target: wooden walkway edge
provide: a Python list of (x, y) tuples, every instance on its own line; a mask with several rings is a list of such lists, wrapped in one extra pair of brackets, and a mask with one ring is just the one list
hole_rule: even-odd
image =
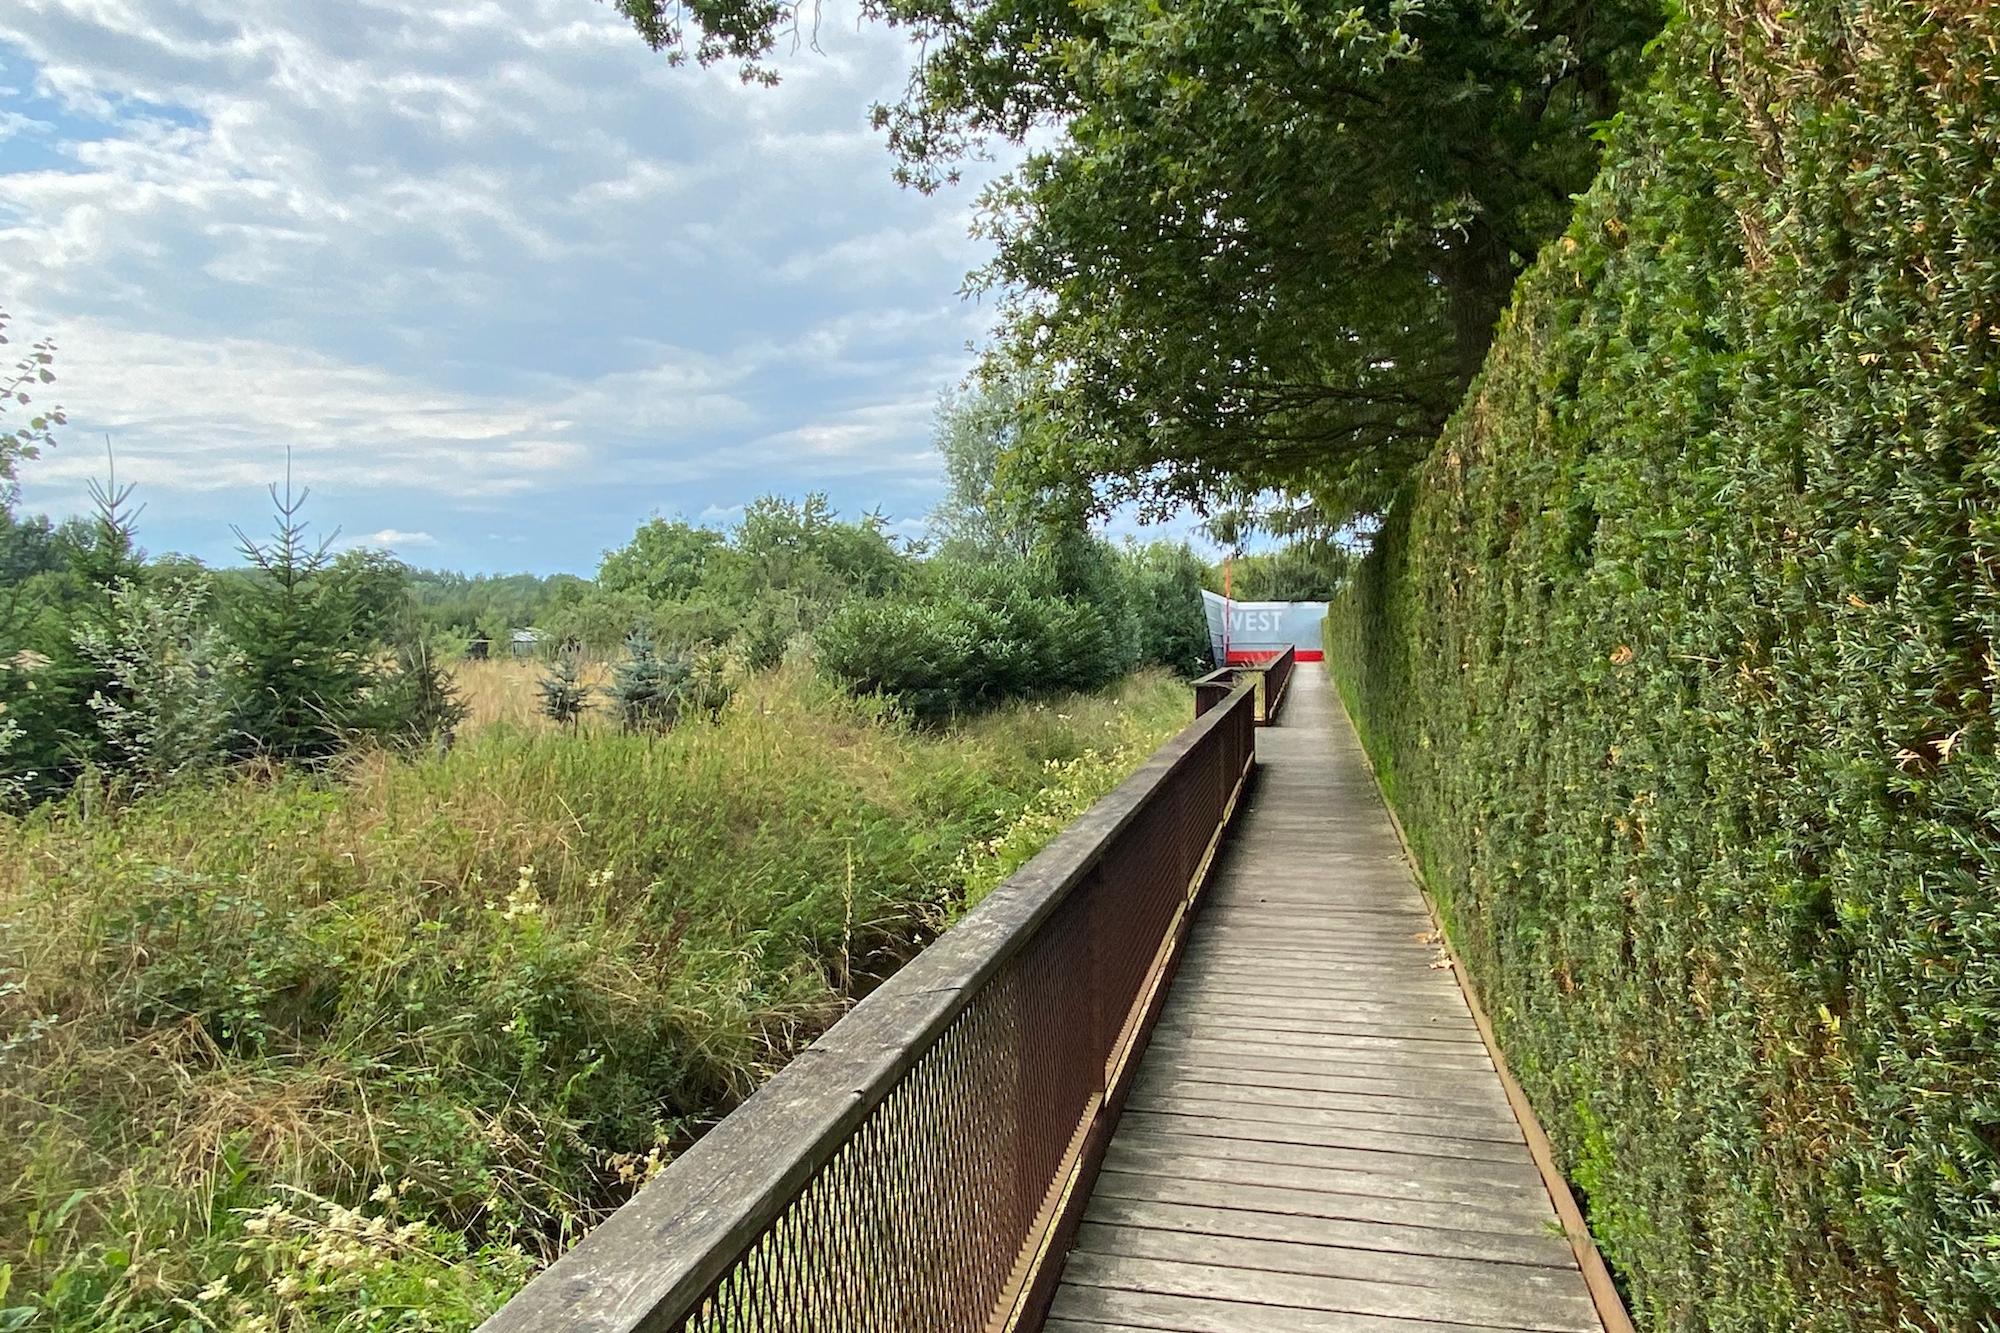
[(1230, 838), (1105, 1157), (1045, 1326), (1053, 1333), (1412, 1333), (1478, 1330), (1602, 1333), (1606, 1330), (1493, 1061), (1448, 965), (1359, 747), (1319, 664), (1300, 664), (1281, 723), (1258, 734), (1260, 773)]

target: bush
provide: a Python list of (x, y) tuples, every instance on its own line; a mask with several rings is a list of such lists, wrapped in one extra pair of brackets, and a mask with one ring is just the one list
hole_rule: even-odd
[(1693, 5), (1658, 47), (1659, 80), (1616, 128), (1604, 172), (1567, 235), (1526, 278), (1479, 386), (1395, 509), (1328, 626), (1336, 672), (1519, 1074), (1587, 1201), (1594, 1231), (1627, 1280), (1642, 1327), (1682, 1330), (1990, 1330), (2000, 1309), (2000, 1110), (2000, 846), (1993, 645), (2000, 640), (2000, 447), (1994, 431), (1995, 295), (2000, 289), (2000, 89), (1990, 76), (2000, 10), (1975, 5), (1757, 6), (1737, 1)]
[(761, 594), (744, 613), (732, 641), (751, 670), (766, 670), (779, 665), (793, 641), (807, 631), (810, 618), (808, 610), (797, 595), (773, 590)]
[(714, 650), (657, 649), (648, 635), (640, 633), (628, 640), (626, 657), (614, 667), (612, 682), (604, 689), (622, 729), (629, 731), (664, 730), (689, 715), (699, 714), (712, 719), (720, 715), (733, 695), (725, 656)]
[(884, 598), (852, 603), (829, 619), (814, 636), (817, 658), (822, 667), (857, 693), (890, 695), (921, 719), (934, 721), (1007, 701), (1069, 690), (1095, 690), (1117, 677), (1128, 656), (1095, 605), (1052, 595), (1025, 563), (987, 565), (945, 565), (930, 571), (926, 585)]
[(242, 658), (224, 641), (211, 616), (206, 589), (199, 580), (163, 581), (156, 587), (121, 579), (110, 591), (111, 611), (104, 623), (87, 623), (77, 631), (77, 648), (101, 673), (111, 688), (94, 692), (87, 701), (114, 761), (143, 786), (154, 786), (219, 765), (228, 753), (230, 700)]
[(626, 654), (614, 667), (612, 681), (605, 689), (621, 729), (628, 731), (664, 730), (677, 719), (690, 674), (684, 657), (677, 652), (660, 653), (649, 635), (642, 631), (633, 634), (626, 642)]
[(1207, 565), (1184, 543), (1129, 547), (1124, 553), (1126, 593), (1135, 637), (1134, 648), (1139, 661), (1160, 665), (1189, 678), (1210, 670), (1212, 650), (1201, 594)]
[(427, 744), (449, 745), (468, 712), (451, 674), (435, 647), (421, 638), (409, 638), (395, 646), (393, 667), (378, 676), (368, 693), (367, 707), (372, 716), (375, 733), (387, 743), (404, 750)]

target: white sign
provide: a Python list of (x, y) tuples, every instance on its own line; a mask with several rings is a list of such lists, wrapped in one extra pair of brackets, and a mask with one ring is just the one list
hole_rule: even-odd
[(1318, 660), (1321, 655), (1321, 627), (1328, 610), (1324, 602), (1279, 602), (1230, 600), (1204, 590), (1203, 599), (1215, 661), (1240, 660), (1272, 656), (1289, 646), (1297, 649), (1300, 660)]

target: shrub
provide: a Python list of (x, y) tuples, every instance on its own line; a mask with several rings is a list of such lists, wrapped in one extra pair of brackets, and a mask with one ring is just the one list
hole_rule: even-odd
[(395, 645), (393, 667), (378, 676), (368, 692), (367, 706), (376, 734), (392, 745), (406, 749), (426, 744), (449, 745), (468, 713), (452, 675), (435, 647), (421, 637), (410, 637)]
[(1185, 543), (1157, 543), (1130, 547), (1123, 554), (1128, 603), (1133, 627), (1135, 653), (1140, 661), (1164, 666), (1183, 676), (1197, 676), (1210, 669), (1212, 649), (1201, 596), (1206, 565)]
[(743, 614), (732, 641), (751, 670), (765, 670), (776, 666), (784, 657), (792, 642), (807, 630), (809, 618), (805, 607), (796, 595), (775, 590), (762, 593)]
[(85, 623), (77, 632), (77, 647), (112, 687), (92, 693), (88, 702), (113, 759), (142, 786), (153, 786), (215, 766), (225, 758), (229, 738), (230, 702), (242, 656), (226, 644), (211, 617), (207, 591), (199, 580), (161, 581), (153, 586), (122, 579), (110, 591), (111, 611), (103, 623)]
[(1117, 676), (1127, 656), (1096, 606), (1052, 595), (1025, 563), (990, 565), (947, 565), (930, 571), (927, 584), (889, 597), (853, 603), (834, 615), (815, 635), (817, 659), (826, 670), (856, 692), (890, 695), (919, 717), (931, 722), (1005, 701), (1062, 691), (1096, 689)]
[(612, 679), (605, 690), (621, 728), (628, 731), (664, 730), (690, 714), (700, 714), (712, 719), (720, 715), (733, 695), (725, 655), (715, 650), (657, 649), (648, 635), (640, 632), (627, 641), (627, 655), (615, 666)]
[(1989, 1330), (1999, 1309), (2000, 898), (2000, 764), (1992, 703), (2000, 595), (1993, 301), (2000, 284), (2000, 90), (1990, 77), (2000, 10), (1976, 5), (1759, 6), (1732, 0), (1690, 6), (1658, 48), (1658, 83), (1617, 125), (1602, 178), (1524, 284), (1475, 393), (1396, 506), (1328, 626), (1337, 674), (1518, 1072), (1588, 1203), (1593, 1229), (1627, 1280), (1642, 1327), (1681, 1330)]

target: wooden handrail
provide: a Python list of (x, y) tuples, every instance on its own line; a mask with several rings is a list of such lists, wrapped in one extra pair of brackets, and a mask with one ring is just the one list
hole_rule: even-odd
[(1269, 659), (1226, 665), (1195, 680), (1196, 716), (1200, 716), (1221, 701), (1241, 682), (1247, 679), (1258, 687), (1257, 725), (1267, 725), (1275, 721), (1288, 689), (1297, 661), (1296, 646), (1288, 646)]

